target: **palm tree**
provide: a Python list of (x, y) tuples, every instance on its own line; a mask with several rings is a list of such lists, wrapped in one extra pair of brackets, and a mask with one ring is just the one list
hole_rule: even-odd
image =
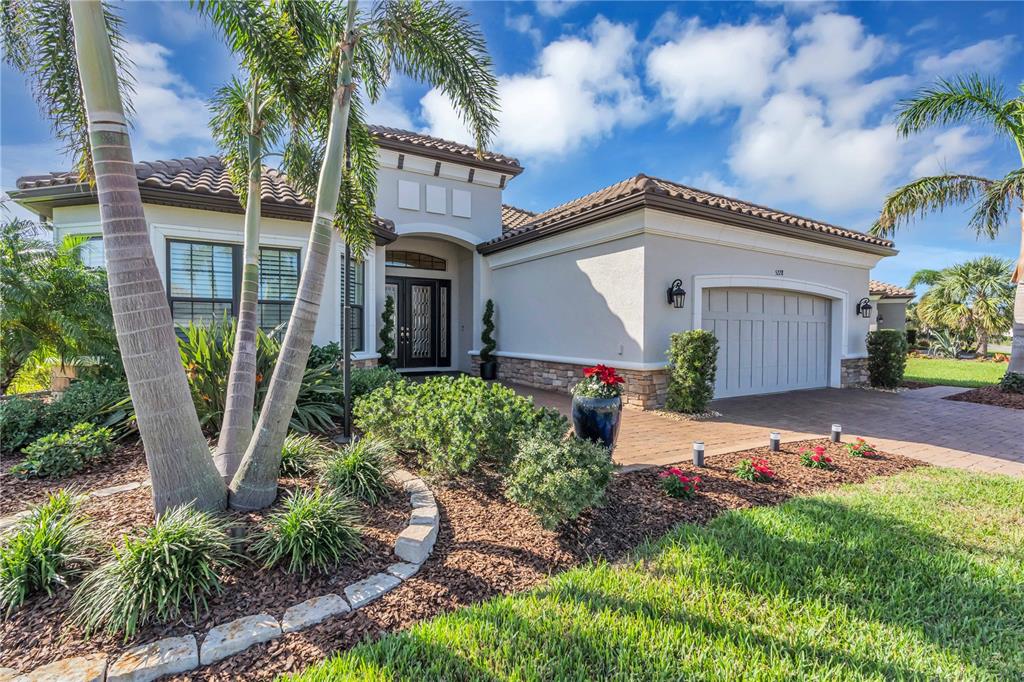
[(376, 180), (376, 147), (363, 119), (359, 89), (373, 102), (380, 97), (393, 70), (438, 87), (453, 100), (482, 149), (496, 128), (497, 88), (481, 32), (470, 22), (467, 11), (442, 1), (386, 0), (375, 6), (367, 16), (360, 16), (355, 2), (349, 2), (343, 16), (327, 17), (331, 30), (324, 57), (310, 78), (312, 96), (321, 113), (307, 135), (294, 137), (285, 153), (293, 168), (320, 168), (315, 191), (299, 172), (288, 174), (308, 196), (315, 196), (313, 220), (300, 284), (280, 354), (253, 437), (231, 486), (230, 504), (237, 509), (256, 509), (270, 504), (276, 497), (280, 454), (309, 352), (323, 290), (333, 230), (338, 229), (357, 255), (372, 243), (370, 224)]
[(56, 134), (76, 155), (78, 168), (91, 172), (98, 195), (110, 298), (116, 334), (151, 477), (154, 506), (158, 514), (171, 507), (193, 503), (200, 509), (224, 509), (227, 491), (214, 466), (193, 405), (161, 277), (154, 257), (135, 173), (123, 96), (131, 89), (123, 77), (124, 56), (120, 20), (99, 2), (88, 0), (37, 2), (29, 0), (3, 0), (2, 13), (5, 61), (29, 75), (37, 101), (53, 123)]
[(966, 332), (976, 337), (982, 356), (987, 355), (989, 336), (1004, 332), (1012, 322), (1014, 288), (1010, 281), (1013, 265), (1011, 261), (990, 256), (985, 256), (932, 273), (925, 271), (916, 273), (911, 282), (927, 280), (930, 287), (922, 297), (917, 308), (917, 315), (924, 324), (933, 329), (948, 329), (959, 335)]
[(981, 123), (1012, 144), (1019, 151), (1021, 166), (1010, 170), (1002, 179), (990, 179), (968, 174), (946, 174), (922, 178), (896, 189), (884, 201), (879, 218), (872, 228), (872, 234), (891, 235), (898, 227), (930, 212), (965, 203), (973, 204), (969, 225), (980, 235), (995, 237), (1008, 220), (1014, 206), (1020, 210), (1022, 237), (1019, 256), (1012, 277), (1016, 289), (1013, 313), (1013, 340), (1008, 373), (1024, 373), (1024, 83), (1020, 84), (1021, 96), (1009, 99), (998, 84), (974, 75), (946, 80), (942, 79), (918, 92), (914, 97), (901, 103), (897, 117), (899, 135), (908, 136), (930, 127), (958, 123)]

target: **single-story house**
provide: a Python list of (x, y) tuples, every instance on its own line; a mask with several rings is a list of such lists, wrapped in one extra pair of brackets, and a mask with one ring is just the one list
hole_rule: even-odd
[[(375, 127), (380, 162), (375, 247), (353, 268), (353, 347), (359, 364), (376, 363), (381, 315), (387, 295), (397, 302), (397, 365), (402, 371), (475, 370), (485, 301), (494, 299), (500, 378), (564, 391), (581, 376), (583, 366), (602, 363), (616, 367), (626, 377), (626, 404), (651, 408), (664, 400), (666, 355), (671, 333), (696, 328), (712, 330), (720, 341), (716, 395), (722, 397), (859, 383), (866, 377), (865, 337), (873, 320), (862, 305), (872, 299), (868, 273), (882, 258), (898, 253), (890, 240), (640, 174), (538, 214), (502, 204), (502, 190), (524, 170), (516, 159), (408, 131)], [(137, 163), (139, 187), (175, 321), (206, 320), (235, 311), (244, 216), (219, 158), (209, 157)], [(268, 329), (287, 319), (301, 269), (312, 207), (277, 170), (267, 169), (262, 187), (261, 322)], [(96, 196), (70, 172), (22, 177), (11, 197), (52, 224), (55, 240), (72, 233), (100, 235)], [(314, 342), (338, 341), (341, 335), (343, 245), (337, 239)], [(102, 265), (102, 243), (98, 238), (84, 257)]]
[(869, 290), (870, 298), (874, 305), (871, 321), (871, 329), (896, 329), (901, 331), (906, 329), (906, 307), (912, 301), (916, 294), (914, 290), (872, 279), (869, 283)]

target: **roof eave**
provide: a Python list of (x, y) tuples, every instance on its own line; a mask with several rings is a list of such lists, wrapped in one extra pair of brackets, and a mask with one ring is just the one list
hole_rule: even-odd
[(411, 154), (481, 169), (493, 171), (512, 177), (518, 176), (525, 169), (520, 165), (478, 158), (448, 151), (430, 148), (409, 142), (382, 138), (376, 138), (377, 147), (401, 153)]

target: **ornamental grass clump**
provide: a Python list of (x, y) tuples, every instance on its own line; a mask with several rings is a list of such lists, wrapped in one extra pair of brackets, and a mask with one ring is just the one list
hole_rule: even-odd
[(670, 496), (679, 499), (689, 499), (695, 496), (698, 492), (703, 482), (699, 476), (690, 477), (677, 467), (672, 467), (659, 473), (662, 489)]
[(388, 479), (396, 467), (396, 448), (389, 440), (372, 437), (367, 437), (333, 451), (325, 458), (322, 465), (321, 480), (324, 485), (337, 493), (358, 499), (372, 505), (388, 495), (390, 491)]
[(280, 469), (280, 475), (284, 477), (301, 477), (313, 471), (331, 452), (330, 446), (322, 439), (311, 434), (296, 434), (292, 433), (286, 437), (282, 450)]
[(349, 499), (318, 488), (312, 491), (300, 490), (289, 493), (279, 509), (270, 513), (264, 522), (262, 531), (249, 549), (268, 569), (283, 564), (284, 571), (300, 573), (304, 578), (314, 571), (325, 572), (344, 561), (357, 559), (364, 547), (360, 538), (361, 532), (356, 504)]
[(740, 462), (735, 472), (736, 476), (741, 479), (756, 482), (771, 482), (776, 478), (776, 474), (770, 467), (768, 461), (762, 458), (755, 458), (753, 459), (745, 459)]
[(845, 443), (845, 448), (848, 454), (853, 457), (874, 457), (878, 454), (874, 446), (868, 443), (862, 438), (858, 437), (854, 443)]
[(74, 594), (70, 611), (72, 620), (88, 633), (103, 631), (110, 635), (123, 634), (126, 641), (150, 621), (167, 622), (179, 619), (184, 609), (190, 607), (194, 619), (207, 610), (209, 597), (222, 591), (221, 572), (239, 564), (240, 558), (233, 549), (229, 532), (232, 524), (226, 519), (187, 506), (175, 508), (162, 514), (152, 526), (133, 536), (125, 536), (123, 547), (113, 546), (113, 558), (86, 576)]
[(800, 460), (802, 465), (810, 468), (823, 469), (833, 469), (833, 461), (826, 453), (826, 447), (818, 445), (814, 447), (813, 450), (806, 450), (801, 453)]
[(40, 438), (24, 449), (26, 459), (13, 467), (10, 473), (19, 478), (30, 478), (37, 477), (58, 478), (71, 475), (85, 468), (89, 463), (101, 459), (113, 450), (113, 434), (109, 428), (96, 426), (90, 423), (81, 423), (62, 433), (54, 433)]
[(20, 607), (29, 595), (43, 590), (49, 597), (57, 587), (67, 587), (70, 581), (78, 576), (89, 563), (87, 552), (92, 543), (88, 530), (89, 519), (78, 512), (81, 500), (65, 489), (50, 494), (46, 502), (31, 509), (0, 542), (0, 607), (8, 616)]

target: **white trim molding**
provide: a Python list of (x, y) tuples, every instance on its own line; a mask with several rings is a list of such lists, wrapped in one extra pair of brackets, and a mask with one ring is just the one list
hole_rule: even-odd
[(832, 301), (831, 311), (829, 381), (829, 385), (837, 388), (842, 386), (841, 375), (841, 361), (855, 356), (849, 354), (848, 323), (847, 315), (849, 296), (848, 291), (820, 283), (783, 277), (751, 275), (695, 275), (692, 279), (693, 288), (692, 329), (702, 329), (703, 290), (713, 288), (751, 288), (784, 290), (816, 295), (828, 298)]
[[(506, 351), (495, 351), (494, 356), (502, 357), (589, 366), (603, 364), (621, 369), (648, 371), (663, 369), (667, 367), (668, 362), (658, 362), (646, 363), (613, 359), (586, 358)], [(468, 351), (469, 356), (475, 356), (480, 354), (479, 348)]]

